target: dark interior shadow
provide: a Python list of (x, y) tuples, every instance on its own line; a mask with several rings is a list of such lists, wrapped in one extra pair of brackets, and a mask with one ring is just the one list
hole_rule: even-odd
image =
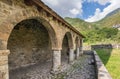
[(96, 51), (100, 58), (104, 64), (105, 66), (107, 64), (111, 55), (113, 48), (112, 44), (101, 44), (99, 45), (91, 45), (91, 49)]

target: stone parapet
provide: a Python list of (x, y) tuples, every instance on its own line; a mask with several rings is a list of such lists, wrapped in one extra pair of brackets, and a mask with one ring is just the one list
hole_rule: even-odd
[(96, 67), (97, 71), (96, 69), (97, 75), (97, 79), (112, 79), (112, 78), (109, 73), (107, 69), (106, 68), (97, 54), (96, 51), (92, 51), (94, 52), (94, 55)]

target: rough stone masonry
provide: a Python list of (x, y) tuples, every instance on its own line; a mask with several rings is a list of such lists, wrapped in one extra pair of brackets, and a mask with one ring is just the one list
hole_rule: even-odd
[(84, 37), (82, 34), (69, 24), (62, 18), (46, 5), (42, 2), (39, 0), (0, 0), (0, 79), (9, 79), (10, 74), (11, 75), (10, 71), (12, 71), (25, 67), (30, 67), (31, 65), (42, 64), (50, 63), (48, 68), (46, 67), (49, 71), (53, 71), (53, 72), (61, 70), (62, 66), (71, 62), (78, 58), (82, 52), (82, 42)]

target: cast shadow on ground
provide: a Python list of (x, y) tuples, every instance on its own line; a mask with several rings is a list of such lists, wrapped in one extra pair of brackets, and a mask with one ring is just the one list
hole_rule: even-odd
[(112, 44), (100, 44), (98, 45), (91, 45), (91, 49), (96, 51), (100, 58), (104, 64), (105, 65), (108, 63), (109, 59), (111, 56), (111, 55), (113, 48)]

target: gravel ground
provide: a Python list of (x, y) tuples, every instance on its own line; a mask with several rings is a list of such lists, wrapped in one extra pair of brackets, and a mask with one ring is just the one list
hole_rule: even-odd
[[(74, 65), (73, 63), (71, 64), (65, 64), (67, 65), (63, 66), (64, 70), (62, 70), (62, 73), (55, 75), (56, 78), (55, 79), (91, 79), (96, 79), (95, 67), (94, 66), (93, 57), (90, 53), (89, 55), (90, 52), (86, 51), (88, 52), (85, 52), (83, 56), (82, 56), (77, 60), (74, 61)], [(11, 71), (10, 72), (10, 79), (50, 79), (54, 79), (50, 72), (51, 67), (52, 65), (50, 64), (53, 64), (49, 62), (45, 64), (38, 64), (27, 67), (22, 68)], [(66, 69), (67, 67), (67, 71)], [(50, 77), (52, 76), (52, 78)]]
[(48, 62), (44, 64), (43, 63), (39, 64), (37, 64), (27, 67), (21, 68), (11, 71), (10, 72), (10, 79), (52, 79), (50, 78), (51, 76), (50, 72), (51, 66), (52, 66), (50, 62)]
[(90, 52), (86, 51), (85, 54), (76, 61), (75, 62), (70, 69), (71, 71), (66, 75), (65, 75), (64, 79), (96, 79), (96, 75), (94, 63), (93, 57)]

